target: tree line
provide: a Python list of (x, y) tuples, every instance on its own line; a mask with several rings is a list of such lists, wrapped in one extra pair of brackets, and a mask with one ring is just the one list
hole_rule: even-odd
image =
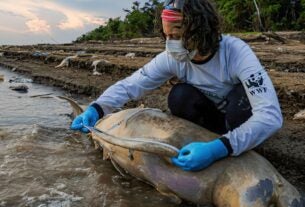
[(218, 8), (223, 19), (223, 24), (224, 30), (229, 32), (234, 31), (240, 32), (247, 31), (270, 31), (293, 30), (305, 30), (305, 0), (237, 0), (216, 0)]
[[(305, 30), (305, 0), (214, 0), (220, 14), (222, 20), (223, 32), (244, 32), (267, 31), (300, 30)], [(126, 14), (125, 18), (121, 21), (120, 17), (114, 18), (110, 18), (107, 23), (77, 38), (75, 42), (79, 42), (91, 40), (106, 40), (127, 39), (141, 37), (149, 37), (158, 36), (160, 31), (161, 23), (160, 15), (163, 7), (163, 1), (155, 0), (149, 0), (142, 5), (139, 1), (134, 1), (130, 9), (123, 9)]]

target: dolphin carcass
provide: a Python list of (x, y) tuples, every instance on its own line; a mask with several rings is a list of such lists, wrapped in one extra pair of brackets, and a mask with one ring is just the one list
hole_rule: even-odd
[[(216, 162), (206, 169), (198, 172), (190, 172), (184, 171), (170, 163), (168, 156), (175, 154), (175, 149), (194, 141), (209, 141), (219, 136), (195, 124), (183, 119), (164, 113), (158, 109), (144, 108), (135, 108), (120, 111), (104, 117), (97, 123), (92, 131), (92, 138), (96, 144), (103, 148), (103, 155), (105, 159), (110, 159), (115, 166), (119, 171), (123, 170), (129, 174), (152, 185), (161, 193), (170, 197), (178, 202), (182, 199), (198, 204), (204, 204), (222, 207), (267, 207), (271, 206), (278, 207), (305, 207), (305, 200), (295, 188), (279, 174), (279, 172), (263, 157), (257, 153), (251, 150), (237, 157), (229, 157)], [(154, 151), (155, 146), (154, 143), (165, 143), (160, 145), (161, 152)], [(130, 143), (134, 139), (134, 149)], [(145, 145), (144, 149), (140, 148), (141, 143)], [(112, 143), (113, 137), (118, 143)], [(152, 143), (152, 148), (149, 149), (149, 143)], [(168, 149), (168, 153), (163, 151)], [(126, 146), (123, 145), (126, 140)]]

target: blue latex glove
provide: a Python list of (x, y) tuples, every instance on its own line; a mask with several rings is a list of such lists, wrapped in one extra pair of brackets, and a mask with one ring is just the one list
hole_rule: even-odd
[(93, 127), (95, 124), (99, 119), (99, 115), (97, 111), (94, 107), (90, 106), (85, 110), (85, 111), (74, 119), (72, 123), (70, 128), (73, 130), (80, 130), (81, 132), (88, 133), (89, 131), (88, 129), (84, 127), (84, 125)]
[(173, 157), (172, 159), (172, 163), (186, 171), (198, 171), (208, 167), (210, 165), (217, 160), (218, 160), (227, 156), (228, 156), (228, 150), (221, 140), (217, 139), (209, 142), (193, 142), (181, 148), (177, 157)]

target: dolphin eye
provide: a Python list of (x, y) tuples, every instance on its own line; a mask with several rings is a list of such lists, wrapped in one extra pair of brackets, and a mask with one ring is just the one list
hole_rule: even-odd
[(190, 151), (185, 151), (181, 154), (184, 156), (191, 154), (190, 153)]

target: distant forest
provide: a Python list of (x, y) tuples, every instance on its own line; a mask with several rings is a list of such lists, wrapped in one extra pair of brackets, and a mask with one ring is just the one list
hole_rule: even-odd
[[(222, 19), (222, 24), (223, 32), (249, 32), (272, 31), (301, 30), (305, 30), (305, 0), (214, 0)], [(144, 4), (137, 1), (134, 1), (130, 9), (123, 9), (126, 14), (125, 19), (121, 21), (120, 17), (109, 19), (106, 25), (103, 25), (77, 38), (76, 42), (79, 42), (91, 40), (106, 40), (125, 39), (141, 37), (149, 37), (158, 36), (159, 34), (161, 24), (160, 15), (163, 5), (163, 1), (155, 0), (149, 0)]]

